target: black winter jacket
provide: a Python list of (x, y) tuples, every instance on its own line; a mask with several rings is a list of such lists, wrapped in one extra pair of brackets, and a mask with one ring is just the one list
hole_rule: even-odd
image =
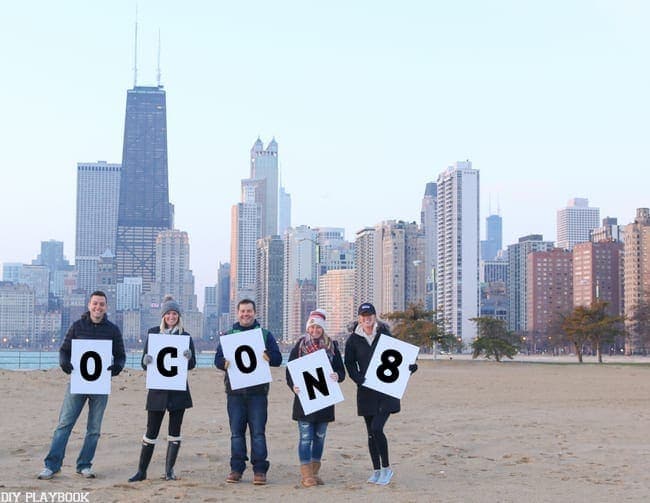
[[(191, 408), (193, 404), (188, 384), (186, 384), (186, 390), (172, 390), (150, 389), (148, 391), (145, 410), (154, 411), (175, 410)], [(188, 361), (188, 371), (196, 367), (196, 359), (194, 345), (190, 336), (189, 348), (191, 353), (191, 357)], [(144, 356), (148, 354), (148, 336), (145, 344), (141, 363), (142, 368), (146, 370), (146, 366), (144, 363)], [(160, 327), (157, 326), (149, 329), (147, 333), (151, 333), (160, 334)], [(183, 331), (181, 335), (189, 336), (189, 333)]]
[(125, 365), (126, 357), (122, 335), (118, 327), (107, 319), (106, 314), (99, 323), (94, 323), (91, 318), (89, 312), (85, 312), (80, 319), (74, 322), (68, 330), (59, 351), (59, 358), (61, 367), (71, 363), (71, 341), (74, 339), (85, 339), (108, 340), (112, 340), (112, 350), (113, 360), (112, 365), (117, 367), (120, 372)]
[[(331, 422), (335, 420), (335, 410), (334, 405), (332, 405), (307, 415), (304, 412), (298, 396), (293, 393), (293, 389), (294, 383), (287, 368), (286, 373), (286, 381), (294, 396), (292, 415), (292, 419), (298, 421), (303, 421), (312, 423)], [(338, 375), (338, 383), (342, 382), (345, 378), (345, 369), (341, 355), (336, 341), (332, 341), (334, 350), (331, 362), (332, 368)], [(294, 360), (298, 358), (298, 354), (300, 342), (299, 340), (291, 352), (288, 361)]]
[(347, 340), (345, 348), (345, 366), (351, 379), (357, 384), (357, 411), (359, 416), (366, 416), (375, 415), (381, 412), (396, 413), (400, 411), (400, 400), (396, 398), (366, 387), (362, 386), (370, 360), (379, 340), (383, 334), (391, 336), (389, 328), (384, 322), (378, 322), (377, 335), (370, 346), (367, 340), (354, 332), (357, 326), (356, 322)]
[[(282, 362), (282, 356), (277, 343), (271, 332), (262, 328), (265, 346), (265, 351), (269, 357), (269, 365), (273, 367), (279, 367)], [(225, 388), (227, 394), (247, 395), (267, 395), (270, 388), (269, 383), (266, 383), (239, 389), (232, 390), (227, 372), (225, 372), (224, 379)], [(221, 344), (219, 344), (216, 351), (215, 356), (214, 363), (217, 368), (225, 371), (225, 360)], [(242, 327), (238, 322), (233, 325), (232, 329), (226, 333), (229, 334), (260, 328), (261, 328), (259, 323), (256, 319), (250, 327)]]

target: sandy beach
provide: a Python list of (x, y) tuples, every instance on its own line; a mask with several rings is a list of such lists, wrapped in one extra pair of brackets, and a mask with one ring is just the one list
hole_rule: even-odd
[[(128, 483), (126, 479), (136, 471), (140, 440), (146, 424), (144, 372), (127, 369), (114, 380), (95, 461), (96, 479), (86, 480), (75, 473), (75, 463), (85, 431), (85, 411), (72, 434), (62, 472), (50, 481), (37, 480), (55, 427), (68, 377), (58, 369), (43, 371), (0, 371), (2, 404), (0, 442), (0, 497), (3, 501), (49, 501), (47, 493), (85, 494), (89, 502), (160, 501), (252, 501), (541, 502), (641, 502), (650, 500), (650, 364), (586, 364), (471, 361), (455, 360), (419, 360), (420, 370), (412, 377), (402, 402), (402, 412), (391, 417), (386, 428), (395, 477), (389, 486), (376, 486), (365, 483), (371, 468), (362, 418), (356, 416), (354, 384), (348, 379), (342, 385), (347, 400), (336, 407), (337, 422), (330, 423), (321, 473), (327, 485), (306, 489), (299, 486), (296, 423), (290, 419), (292, 396), (284, 381), (284, 368), (273, 369), (267, 432), (271, 466), (267, 486), (253, 486), (250, 468), (239, 485), (224, 483), (229, 469), (229, 435), (222, 373), (214, 369), (200, 369), (190, 372), (190, 384), (195, 406), (186, 412), (183, 428), (183, 442), (176, 468), (181, 480), (169, 482), (159, 479), (163, 471), (166, 441), (157, 446), (146, 482)], [(11, 493), (21, 493), (17, 500), (8, 499)]]

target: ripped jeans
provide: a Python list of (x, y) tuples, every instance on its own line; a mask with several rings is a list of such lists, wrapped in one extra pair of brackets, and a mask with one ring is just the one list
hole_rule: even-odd
[(320, 461), (322, 456), (328, 423), (324, 422), (312, 423), (313, 422), (298, 421), (299, 435), (298, 453), (300, 464), (307, 464), (313, 461)]

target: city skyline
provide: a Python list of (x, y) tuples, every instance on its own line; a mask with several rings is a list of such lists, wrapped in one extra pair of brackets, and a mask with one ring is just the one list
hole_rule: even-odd
[[(481, 223), (488, 214), (488, 200), (502, 208), (504, 248), (526, 234), (542, 234), (545, 240), (555, 240), (555, 214), (571, 198), (582, 197), (624, 226), (633, 221), (637, 208), (650, 206), (641, 181), (647, 178), (643, 157), (650, 104), (650, 69), (641, 63), (650, 38), (644, 27), (650, 7), (640, 2), (554, 2), (534, 7), (503, 1), (487, 6), (479, 2), (460, 2), (454, 6), (412, 2), (398, 8), (384, 3), (332, 3), (325, 6), (282, 4), (269, 11), (262, 2), (217, 7), (202, 1), (182, 10), (171, 2), (138, 2), (140, 30), (138, 86), (155, 84), (158, 27), (161, 31), (161, 81), (168, 95), (169, 186), (176, 213), (176, 228), (189, 233), (198, 295), (216, 282), (218, 264), (229, 260), (230, 207), (238, 198), (240, 181), (248, 175), (248, 152), (258, 136), (266, 143), (274, 137), (281, 146), (279, 160), (281, 181), (292, 198), (292, 225), (343, 227), (350, 242), (357, 231), (385, 220), (418, 221), (423, 187), (453, 162), (468, 158), (481, 173)], [(2, 248), (0, 262), (28, 262), (37, 256), (41, 240), (63, 240), (66, 258), (74, 260), (76, 165), (88, 162), (120, 163), (123, 137), (125, 93), (133, 84), (133, 1), (119, 1), (105, 8), (81, 3), (13, 5), (7, 11), (8, 26), (0, 38), (12, 50), (6, 63), (16, 76), (0, 83), (4, 96), (11, 96), (2, 123), (3, 137), (11, 139), (0, 154), (5, 191), (0, 208), (4, 215), (1, 231), (11, 238)], [(251, 8), (265, 15), (249, 16)]]

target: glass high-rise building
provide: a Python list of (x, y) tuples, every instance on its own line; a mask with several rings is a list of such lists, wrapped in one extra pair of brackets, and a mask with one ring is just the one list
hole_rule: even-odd
[(496, 258), (497, 254), (502, 248), (502, 217), (497, 214), (491, 214), (486, 219), (486, 240), (481, 241), (481, 260), (493, 260)]
[(114, 255), (118, 217), (121, 165), (99, 161), (95, 163), (77, 163), (77, 170), (76, 239), (75, 250), (75, 266), (78, 272), (77, 281), (77, 287), (84, 290), (88, 295), (97, 288), (97, 266), (100, 256), (109, 249)]
[(119, 281), (126, 277), (143, 277), (143, 291), (149, 292), (155, 277), (155, 243), (159, 232), (173, 228), (173, 209), (169, 202), (168, 187), (168, 166), (166, 112), (166, 94), (161, 85), (153, 87), (137, 86), (127, 91), (126, 113), (125, 122), (116, 247), (117, 275)]

